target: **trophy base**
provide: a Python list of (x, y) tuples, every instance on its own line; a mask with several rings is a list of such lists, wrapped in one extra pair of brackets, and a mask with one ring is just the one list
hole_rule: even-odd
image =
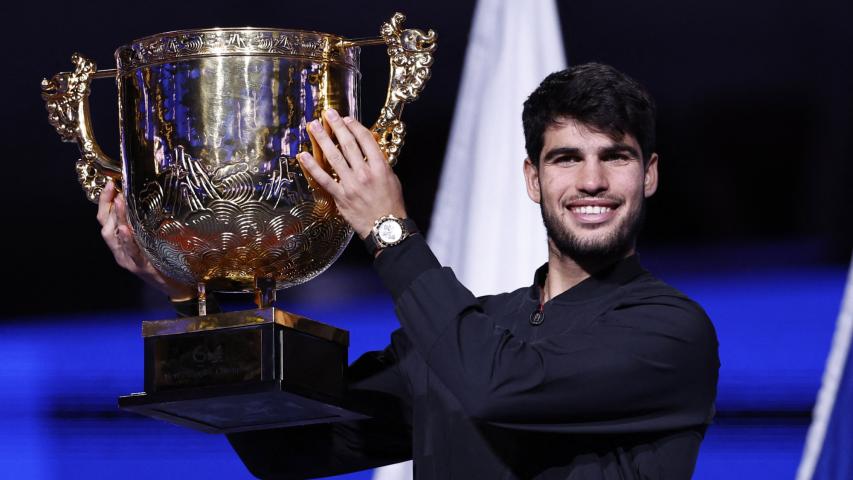
[(254, 430), (361, 419), (367, 416), (344, 409), (337, 405), (309, 398), (302, 393), (289, 392), (285, 383), (278, 380), (247, 385), (189, 388), (176, 391), (150, 394), (136, 393), (119, 397), (118, 402), (121, 409), (208, 433), (231, 433)]
[(328, 325), (273, 308), (261, 309), (160, 321), (143, 322), (145, 381), (145, 392), (119, 397), (118, 402), (121, 409), (210, 433), (225, 433), (358, 419), (367, 416), (344, 408), (345, 372), (347, 366), (348, 332)]

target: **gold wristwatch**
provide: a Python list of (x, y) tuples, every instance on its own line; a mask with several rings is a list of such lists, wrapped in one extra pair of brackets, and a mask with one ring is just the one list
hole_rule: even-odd
[(378, 250), (399, 244), (409, 236), (420, 231), (412, 219), (401, 219), (392, 215), (386, 215), (376, 220), (370, 233), (364, 240), (367, 250), (371, 255), (375, 255)]

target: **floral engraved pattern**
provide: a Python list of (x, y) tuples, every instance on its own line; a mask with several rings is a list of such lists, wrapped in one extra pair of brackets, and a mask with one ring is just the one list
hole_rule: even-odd
[(320, 61), (342, 63), (355, 69), (358, 68), (358, 49), (350, 48), (334, 48), (342, 39), (331, 35), (309, 32), (277, 30), (246, 29), (221, 29), (199, 30), (167, 33), (144, 38), (126, 46), (119, 48), (116, 54), (120, 70), (127, 71), (154, 63), (179, 60), (185, 58), (204, 55), (283, 55), (303, 57)]

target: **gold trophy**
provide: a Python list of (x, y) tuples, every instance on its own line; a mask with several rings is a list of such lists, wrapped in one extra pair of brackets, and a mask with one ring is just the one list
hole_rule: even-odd
[[(76, 53), (72, 58), (75, 69), (41, 82), (50, 121), (65, 142), (77, 142), (81, 155), (75, 167), (87, 197), (95, 203), (109, 176), (119, 184), (127, 198), (129, 220), (140, 248), (163, 275), (199, 287), (199, 314), (195, 317), (143, 322), (145, 392), (119, 397), (120, 408), (209, 432), (230, 432), (359, 418), (362, 414), (347, 408), (344, 395), (349, 332), (272, 307), (276, 290), (308, 281), (331, 266), (354, 234), (337, 210), (333, 200), (299, 166), (295, 155), (307, 150), (332, 172), (305, 128), (328, 107), (360, 120), (360, 46), (385, 44), (390, 58), (390, 79), (385, 103), (372, 129), (390, 164), (395, 164), (406, 132), (400, 118), (404, 104), (417, 98), (430, 74), (435, 46), (435, 32), (401, 28), (405, 17), (397, 12), (380, 29), (381, 38), (347, 39), (324, 33), (281, 29), (221, 28), (176, 31), (142, 38), (115, 50), (116, 70), (97, 71), (93, 62)], [(93, 135), (87, 102), (92, 78), (116, 79), (121, 143), (121, 164), (103, 153)], [(257, 310), (206, 314), (207, 291), (255, 292)]]

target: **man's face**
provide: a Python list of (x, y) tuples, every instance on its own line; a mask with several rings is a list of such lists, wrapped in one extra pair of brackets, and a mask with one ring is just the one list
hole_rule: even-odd
[(644, 168), (640, 146), (632, 134), (616, 140), (603, 133), (599, 133), (572, 119), (564, 119), (546, 129), (538, 168), (526, 159), (524, 168), (528, 193), (531, 199), (540, 204), (551, 247), (577, 261), (600, 259), (623, 256), (633, 253), (636, 236), (642, 220), (644, 200), (655, 192), (657, 185), (657, 155), (653, 154)]

